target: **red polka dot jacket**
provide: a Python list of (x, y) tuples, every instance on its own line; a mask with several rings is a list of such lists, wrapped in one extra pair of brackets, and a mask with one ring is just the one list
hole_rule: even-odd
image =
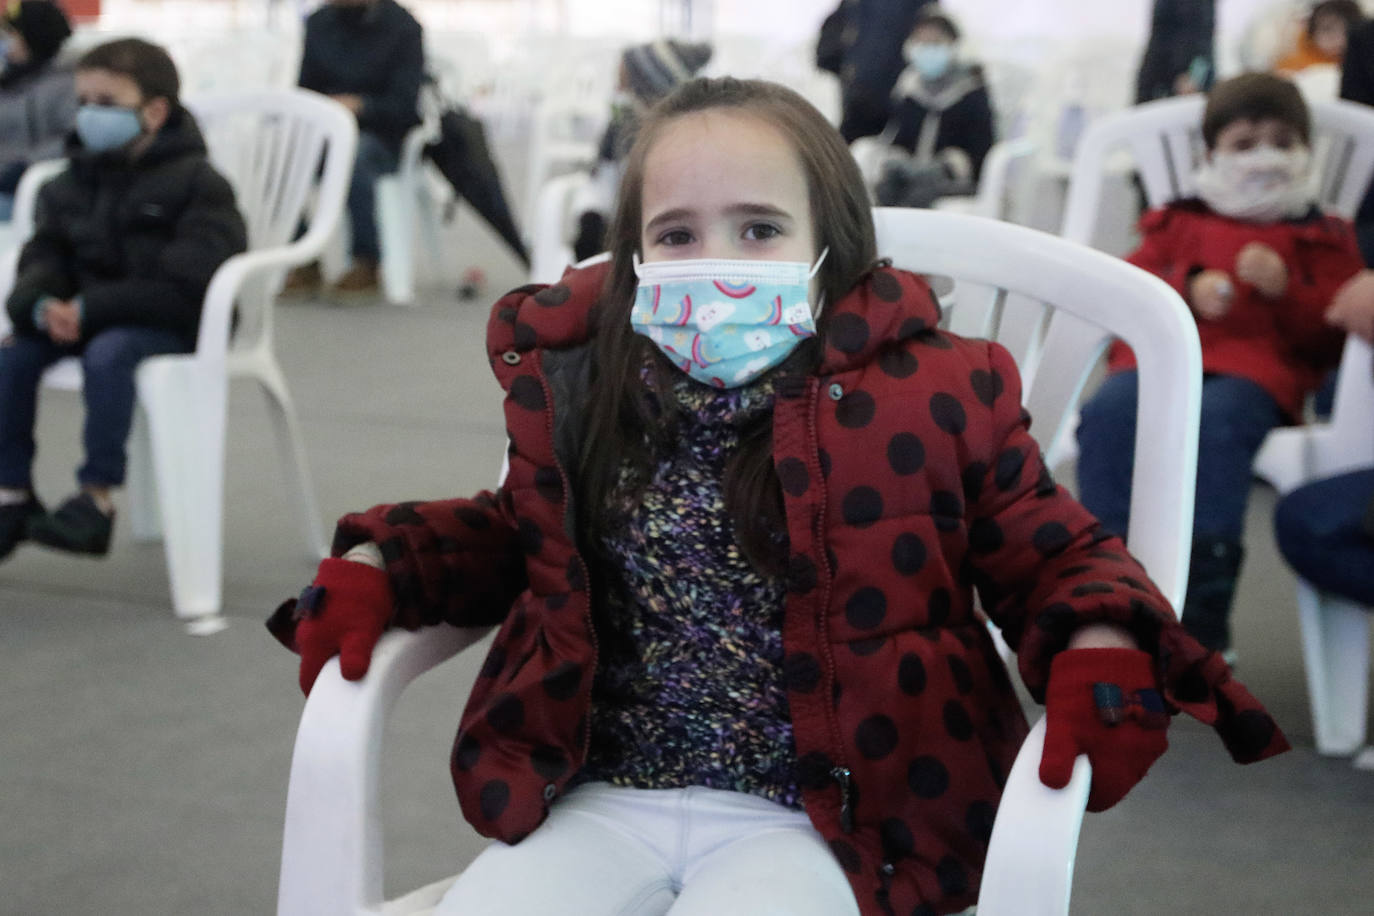
[[(773, 445), (792, 551), (784, 616), (784, 668), (805, 808), (846, 872), (864, 914), (950, 912), (973, 903), (1001, 786), (1027, 728), (1010, 680), (973, 605), (972, 588), (1019, 655), (1020, 672), (1034, 697), (1042, 698), (1051, 658), (1080, 624), (1107, 620), (1126, 626), (1157, 659), (1159, 680), (1172, 704), (1217, 727), (1236, 760), (1255, 761), (1287, 746), (1271, 719), (1219, 660), (1188, 638), (1142, 569), (1049, 475), (1027, 430), (1015, 366), (1002, 347), (937, 330), (938, 311), (923, 280), (911, 274), (880, 268), (833, 308), (819, 373), (777, 393)], [(500, 628), (463, 715), (450, 764), (462, 811), (478, 832), (515, 843), (534, 829), (586, 757), (590, 691), (598, 657), (585, 569), (571, 516), (567, 435), (582, 401), (589, 327), (605, 268), (570, 272), (556, 287), (521, 287), (497, 302), (488, 327), (489, 358), (506, 395), (511, 468), (503, 488), (473, 498), (379, 506), (339, 521), (335, 553), (369, 539), (380, 545), (394, 587), (398, 626), (499, 624)]]

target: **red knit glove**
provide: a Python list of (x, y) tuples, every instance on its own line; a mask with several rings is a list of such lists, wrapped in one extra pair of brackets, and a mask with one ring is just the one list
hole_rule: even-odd
[(337, 653), (340, 657), (342, 675), (349, 680), (360, 680), (368, 670), (371, 653), (393, 613), (393, 601), (387, 573), (365, 563), (336, 558), (322, 560), (313, 583), (302, 592), (300, 598), (287, 602), (274, 616), (279, 618), (289, 613), (295, 627), (290, 634), (273, 633), (301, 657), (299, 680), (302, 691), (308, 695), (325, 663)]
[(1046, 699), (1047, 730), (1039, 777), (1046, 786), (1058, 789), (1068, 784), (1076, 756), (1086, 753), (1092, 766), (1092, 781), (1087, 808), (1097, 812), (1112, 807), (1139, 781), (1167, 747), (1166, 731), (1169, 719), (1156, 684), (1151, 656), (1140, 650), (1120, 648), (1065, 649), (1052, 660)]

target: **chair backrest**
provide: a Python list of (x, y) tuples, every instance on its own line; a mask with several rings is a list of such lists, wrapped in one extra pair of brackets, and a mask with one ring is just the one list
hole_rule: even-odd
[[(250, 251), (290, 246), (299, 251), (301, 263), (320, 253), (341, 218), (357, 142), (356, 120), (341, 105), (319, 94), (293, 87), (210, 94), (185, 99), (203, 131), (212, 162), (230, 181), (246, 223)], [(264, 275), (248, 283), (239, 295), (236, 347), (254, 346), (271, 335), (270, 301), (280, 276)], [(303, 221), (308, 225), (304, 236), (295, 238)]]
[(1007, 342), (1023, 376), (1024, 403), (1034, 419), (1032, 430), (1043, 451), (1050, 454), (1067, 431), (1085, 384), (1110, 339), (1123, 338), (1137, 352), (1141, 383), (1128, 543), (1173, 606), (1181, 606), (1186, 579), (1192, 517), (1201, 385), (1201, 357), (1195, 323), (1181, 299), (1163, 281), (1111, 256), (1036, 230), (970, 215), (896, 208), (874, 210), (879, 253), (906, 270), (954, 279), (954, 290), (941, 301), (950, 308), (949, 325), (955, 332)]
[[(1200, 130), (1205, 99), (1197, 95), (1148, 103), (1108, 115), (1092, 123), (1083, 136), (1073, 162), (1061, 235), (1076, 241), (1091, 243), (1096, 230), (1104, 183), (1112, 156), (1125, 147), (1140, 175), (1149, 204), (1155, 206), (1196, 194), (1195, 174), (1206, 152)], [(1313, 179), (1318, 203), (1325, 209), (1348, 218), (1354, 214), (1374, 174), (1374, 108), (1338, 100), (1308, 100), (1312, 121)]]

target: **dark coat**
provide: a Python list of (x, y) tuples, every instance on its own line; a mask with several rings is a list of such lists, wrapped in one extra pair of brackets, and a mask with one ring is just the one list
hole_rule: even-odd
[(931, 118), (936, 125), (933, 143), (928, 153), (931, 158), (948, 149), (959, 149), (968, 156), (971, 175), (965, 176), (976, 185), (985, 157), (993, 144), (995, 128), (991, 101), (980, 67), (960, 64), (946, 79), (934, 85), (928, 84), (910, 68), (901, 75), (893, 91), (890, 129), (895, 129), (893, 144), (915, 154), (925, 124)]
[[(1368, 105), (1374, 105), (1374, 20), (1368, 20), (1350, 31), (1341, 77), (1340, 98)], [(1374, 188), (1371, 188), (1361, 204), (1355, 218), (1356, 223), (1361, 231), (1362, 241), (1367, 234), (1370, 242), (1363, 246), (1367, 262), (1374, 263)]]
[[(1188, 302), (1188, 283), (1202, 269), (1220, 269), (1232, 274), (1234, 297), (1228, 313), (1219, 320), (1198, 320), (1204, 372), (1232, 375), (1251, 380), (1266, 390), (1291, 419), (1300, 417), (1303, 401), (1339, 362), (1345, 333), (1327, 324), (1323, 316), (1338, 288), (1364, 267), (1348, 220), (1315, 213), (1309, 218), (1264, 224), (1237, 220), (1217, 214), (1199, 200), (1182, 201), (1147, 213), (1140, 222), (1141, 246), (1126, 260), (1162, 278)], [(1255, 288), (1234, 277), (1234, 266), (1240, 250), (1251, 241), (1266, 244), (1281, 256), (1289, 273), (1289, 288), (1278, 301), (1267, 300)], [(1135, 365), (1129, 349), (1118, 343), (1111, 352), (1110, 366), (1114, 371)]]
[(39, 334), (31, 315), (41, 297), (82, 298), (82, 343), (110, 326), (139, 325), (166, 328), (179, 334), (190, 349), (194, 347), (205, 293), (212, 275), (225, 260), (247, 248), (246, 229), (229, 182), (209, 163), (204, 140), (190, 112), (177, 108), (141, 157), (131, 162), (123, 152), (92, 154), (70, 139), (70, 168), (47, 183), (39, 192), (34, 233), (21, 252), (15, 284), (6, 307), (17, 334)]
[[(1221, 661), (1187, 636), (1139, 565), (1050, 477), (1027, 430), (1016, 369), (1003, 347), (937, 331), (938, 312), (926, 283), (914, 275), (883, 268), (833, 306), (818, 374), (780, 385), (774, 409), (774, 459), (783, 492), (791, 555), (783, 626), (784, 670), (805, 809), (848, 875), (863, 914), (949, 912), (973, 903), (1001, 786), (1027, 729), (1020, 707), (985, 625), (974, 610), (973, 586), (1020, 656), (1021, 673), (1035, 697), (1044, 694), (1050, 659), (1081, 623), (1107, 620), (1127, 626), (1156, 658), (1169, 700), (1220, 728), (1238, 759), (1252, 759), (1283, 747), (1282, 735)], [(500, 624), (498, 633), (467, 704), (452, 756), (452, 773), (465, 817), (481, 833), (515, 843), (535, 829), (585, 759), (590, 696), (597, 659), (587, 564), (577, 542), (570, 476), (587, 376), (590, 322), (605, 274), (605, 266), (567, 273), (558, 286), (519, 288), (495, 304), (488, 330), (489, 359), (506, 394), (511, 469), (502, 489), (472, 498), (382, 506), (340, 520), (333, 550), (374, 540), (388, 563), (399, 626)], [(273, 622), (289, 628), (290, 602)]]
[(836, 11), (839, 39), (838, 65), (842, 91), (843, 119), (840, 131), (848, 143), (861, 136), (880, 133), (887, 119), (888, 97), (899, 74), (905, 66), (902, 49), (913, 28), (919, 12), (935, 0), (844, 0)]
[(1137, 76), (1136, 102), (1140, 103), (1174, 95), (1174, 81), (1180, 75), (1189, 71), (1197, 59), (1206, 63), (1208, 72), (1201, 89), (1210, 88), (1215, 69), (1214, 62), (1215, 0), (1154, 0), (1150, 33)]
[(326, 4), (307, 17), (299, 86), (328, 95), (355, 94), (362, 97), (363, 105), (358, 117), (359, 129), (378, 136), (396, 152), (408, 129), (420, 123), (418, 100), (424, 76), (424, 50), (421, 24), (393, 0), (377, 0), (356, 23), (341, 6)]

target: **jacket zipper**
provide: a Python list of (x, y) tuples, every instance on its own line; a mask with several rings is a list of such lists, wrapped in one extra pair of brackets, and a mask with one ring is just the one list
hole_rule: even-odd
[[(537, 378), (545, 394), (545, 401), (548, 406), (545, 412), (546, 432), (554, 459), (553, 464), (559, 473), (564, 495), (562, 513), (559, 521), (562, 528), (566, 533), (568, 517), (573, 517), (572, 553), (582, 577), (586, 604), (584, 619), (591, 647), (591, 662), (588, 674), (589, 684), (594, 680), (599, 664), (599, 644), (592, 617), (591, 580), (588, 569), (577, 542), (577, 527), (573, 509), (574, 496), (570, 477), (559, 454), (554, 429), (554, 413), (557, 403), (540, 359), (536, 369)], [(590, 727), (584, 729), (581, 751), (584, 766), (590, 751)], [(590, 714), (590, 698), (587, 709)]]
[[(821, 495), (812, 518), (812, 535), (824, 585), (819, 598), (816, 615), (816, 629), (821, 657), (826, 675), (822, 682), (833, 685), (835, 681), (835, 663), (826, 625), (826, 616), (833, 573), (824, 544), (825, 516), (825, 489), (818, 456), (819, 440), (816, 418), (818, 409), (820, 380), (814, 376), (809, 380), (806, 419), (809, 444), (807, 459)], [(843, 833), (850, 834), (854, 829), (854, 789), (851, 769), (846, 765), (843, 739), (832, 699), (826, 698), (825, 703), (827, 724), (831, 734), (836, 761), (829, 774), (840, 788), (840, 827)]]

